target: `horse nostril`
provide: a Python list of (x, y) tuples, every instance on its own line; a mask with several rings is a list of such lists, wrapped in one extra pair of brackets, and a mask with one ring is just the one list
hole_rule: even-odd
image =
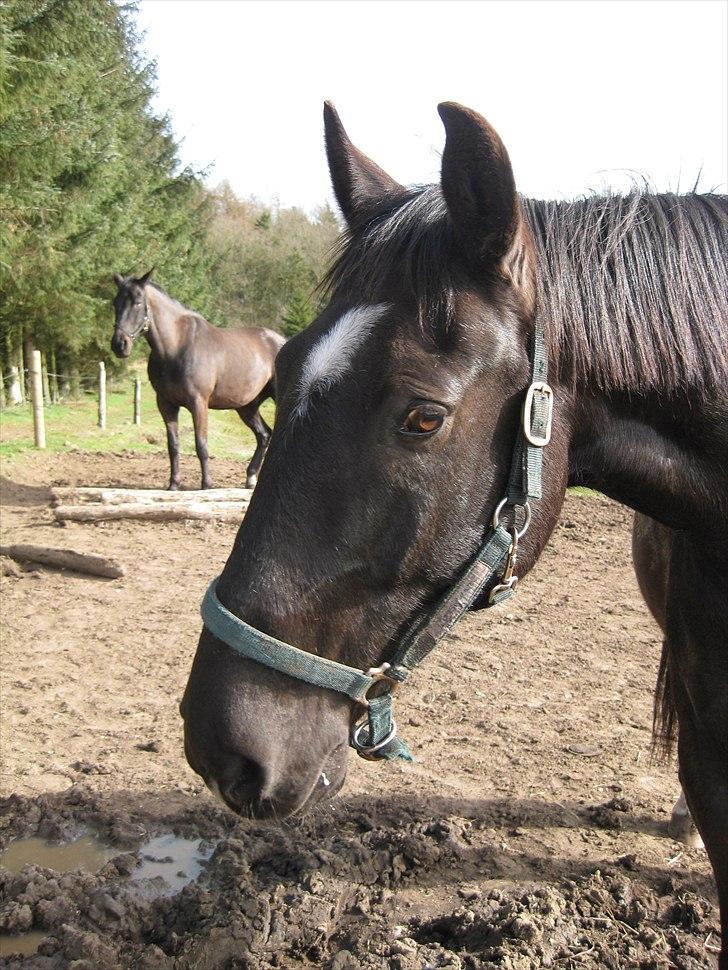
[(242, 808), (253, 805), (261, 796), (265, 780), (265, 774), (261, 766), (251, 759), (241, 756), (238, 759), (236, 776), (228, 788), (227, 792), (228, 796), (237, 806)]

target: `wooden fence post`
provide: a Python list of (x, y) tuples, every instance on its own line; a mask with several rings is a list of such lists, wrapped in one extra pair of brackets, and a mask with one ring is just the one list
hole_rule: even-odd
[(9, 400), (11, 405), (19, 405), (23, 403), (22, 393), (20, 380), (17, 366), (10, 366), (10, 379), (8, 391)]
[(36, 447), (42, 449), (46, 448), (44, 418), (44, 409), (41, 356), (39, 350), (32, 350), (30, 357), (31, 392), (34, 426), (34, 438)]
[(141, 378), (135, 378), (134, 387), (134, 424), (139, 426), (141, 423)]
[(106, 373), (105, 364), (102, 360), (99, 364), (99, 387), (98, 410), (98, 427), (102, 430), (106, 428)]

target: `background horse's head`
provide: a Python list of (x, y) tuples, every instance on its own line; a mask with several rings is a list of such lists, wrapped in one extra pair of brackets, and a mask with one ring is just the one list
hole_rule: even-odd
[[(351, 144), (332, 106), (325, 107), (327, 153), (335, 192), (347, 225), (340, 253), (328, 277), (329, 303), (315, 322), (283, 347), (276, 362), (278, 420), (256, 490), (217, 588), (220, 601), (233, 613), (260, 630), (305, 650), (364, 669), (387, 660), (401, 631), (451, 583), (474, 552), (505, 489), (527, 384), (535, 298), (533, 252), (506, 150), (493, 128), (476, 113), (451, 103), (438, 108), (446, 130), (441, 185), (405, 189)], [(203, 630), (182, 706), (187, 760), (234, 810), (260, 817), (288, 815), (332, 794), (344, 781), (349, 724), (360, 713), (343, 694), (308, 685), (242, 657)], [(557, 426), (550, 448), (544, 499), (519, 556), (524, 569), (532, 564), (555, 522), (566, 482), (566, 444)]]
[(119, 358), (127, 358), (131, 353), (134, 340), (144, 331), (148, 324), (148, 310), (144, 289), (151, 277), (153, 269), (139, 278), (125, 278), (116, 272), (113, 277), (118, 289), (112, 302), (115, 310), (115, 325), (111, 343), (112, 352)]

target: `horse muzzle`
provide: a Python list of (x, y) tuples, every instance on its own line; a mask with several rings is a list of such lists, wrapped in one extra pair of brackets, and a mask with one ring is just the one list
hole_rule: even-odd
[(116, 331), (112, 337), (111, 344), (111, 348), (116, 357), (122, 359), (128, 358), (131, 353), (133, 345), (133, 339), (128, 335), (124, 333)]

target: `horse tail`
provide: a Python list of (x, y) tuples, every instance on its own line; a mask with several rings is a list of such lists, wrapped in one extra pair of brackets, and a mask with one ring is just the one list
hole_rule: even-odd
[(674, 693), (674, 675), (670, 660), (670, 652), (667, 639), (663, 639), (662, 649), (654, 698), (651, 754), (656, 761), (666, 761), (672, 753), (676, 738), (677, 724), (677, 714)]

